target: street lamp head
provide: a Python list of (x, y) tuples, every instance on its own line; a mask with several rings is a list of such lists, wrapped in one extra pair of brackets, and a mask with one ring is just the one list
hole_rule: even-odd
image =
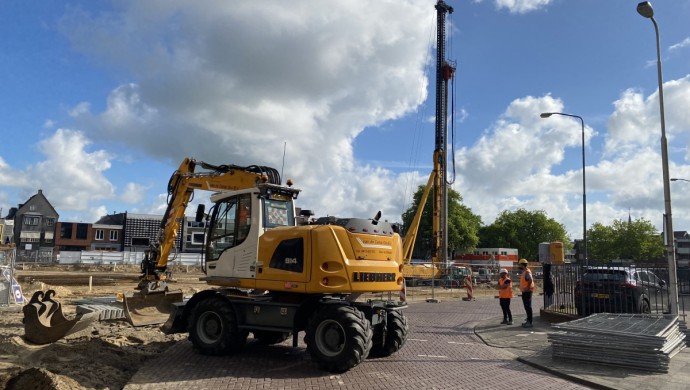
[(642, 16), (646, 18), (653, 18), (654, 14), (654, 11), (650, 2), (648, 1), (643, 1), (645, 2), (640, 2), (637, 6), (637, 12)]
[(677, 181), (680, 179), (676, 178), (670, 178), (670, 181)]
[(550, 117), (553, 113), (541, 113), (540, 116), (542, 118), (546, 118)]

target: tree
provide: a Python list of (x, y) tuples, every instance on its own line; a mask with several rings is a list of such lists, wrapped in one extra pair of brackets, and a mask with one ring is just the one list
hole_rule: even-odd
[(485, 226), (480, 229), (480, 246), (485, 247), (495, 247), (516, 248), (521, 258), (525, 258), (531, 261), (538, 261), (539, 244), (545, 242), (562, 241), (566, 246), (570, 241), (564, 226), (553, 219), (549, 218), (543, 210), (531, 211), (519, 209), (515, 211), (504, 210), (491, 225)]
[[(472, 213), (471, 209), (462, 204), (462, 196), (456, 191), (448, 187), (448, 250), (457, 252), (476, 247), (479, 240), (478, 233), (482, 222), (480, 217)], [(432, 188), (430, 194), (424, 207), (413, 252), (415, 257), (430, 258), (433, 252), (433, 202), (434, 192)], [(413, 197), (413, 204), (402, 214), (403, 224), (403, 230), (407, 231), (410, 226), (421, 201), (425, 187), (423, 185), (418, 187)]]
[(652, 261), (663, 257), (664, 252), (663, 239), (651, 222), (643, 219), (632, 221), (614, 220), (610, 227), (599, 223), (594, 224), (588, 231), (588, 258), (590, 263), (601, 264), (617, 259), (624, 259), (639, 262)]

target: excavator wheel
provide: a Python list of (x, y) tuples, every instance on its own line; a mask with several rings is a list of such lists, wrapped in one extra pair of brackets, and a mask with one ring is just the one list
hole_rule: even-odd
[(354, 307), (345, 305), (324, 305), (311, 320), (306, 331), (305, 343), (312, 358), (321, 368), (330, 372), (344, 372), (359, 364), (367, 357), (372, 346), (372, 339), (373, 333), (370, 322), (361, 311)]
[(292, 334), (288, 332), (266, 331), (253, 331), (254, 337), (258, 342), (267, 345), (279, 344), (291, 337)]
[(387, 314), (387, 319), (384, 327), (383, 325), (374, 332), (374, 339), (373, 346), (370, 352), (370, 357), (386, 357), (391, 355), (401, 349), (406, 340), (408, 332), (408, 327), (406, 318), (403, 312), (395, 310), (390, 310)]
[(230, 302), (220, 297), (212, 297), (198, 303), (191, 316), (192, 320), (189, 333), (189, 338), (197, 350), (204, 355), (225, 355), (240, 351), (246, 342), (248, 332), (238, 329), (235, 312)]

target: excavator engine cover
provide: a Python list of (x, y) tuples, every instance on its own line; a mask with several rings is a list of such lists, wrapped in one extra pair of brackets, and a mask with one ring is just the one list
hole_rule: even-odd
[(149, 292), (147, 293), (143, 291), (125, 295), (123, 300), (126, 319), (135, 327), (149, 325), (162, 324), (167, 320), (171, 312), (172, 304), (182, 302), (184, 297), (181, 290), (167, 291), (157, 292)]

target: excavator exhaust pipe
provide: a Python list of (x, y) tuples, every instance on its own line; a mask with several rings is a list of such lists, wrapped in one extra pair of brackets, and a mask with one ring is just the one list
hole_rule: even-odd
[(77, 314), (75, 318), (71, 319), (66, 318), (62, 311), (61, 304), (53, 299), (55, 292), (54, 290), (49, 290), (44, 293), (43, 291), (36, 291), (27, 305), (23, 307), (24, 316), (23, 321), (25, 329), (25, 339), (32, 343), (41, 345), (53, 343), (66, 336), (83, 330), (91, 324), (99, 319), (99, 313), (96, 312), (84, 314)]
[(160, 324), (165, 323), (168, 319), (172, 310), (171, 308), (174, 303), (182, 302), (184, 297), (181, 290), (173, 291), (147, 292), (142, 291), (124, 295), (123, 300), (125, 317), (130, 324), (135, 327)]

